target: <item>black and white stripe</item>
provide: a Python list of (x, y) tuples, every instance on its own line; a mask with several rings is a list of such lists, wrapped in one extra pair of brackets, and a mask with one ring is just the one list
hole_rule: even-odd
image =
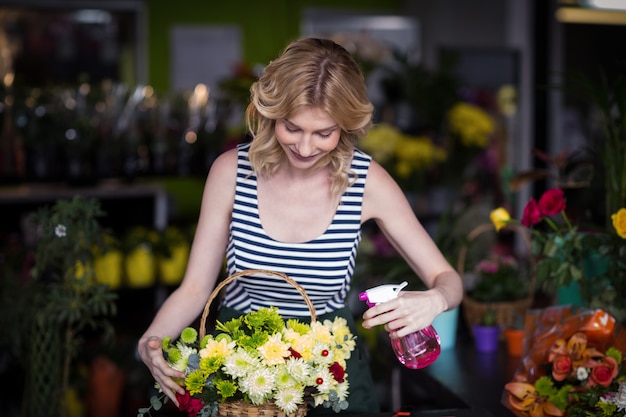
[[(298, 282), (306, 291), (318, 314), (328, 313), (343, 307), (354, 269), (356, 253), (361, 237), (361, 208), (366, 175), (372, 158), (356, 149), (350, 170), (359, 176), (342, 196), (338, 209), (330, 225), (323, 235), (309, 242), (297, 243), (286, 243), (275, 240), (267, 236), (260, 223), (256, 190), (257, 182), (248, 159), (249, 144), (239, 146), (236, 193), (232, 216), (227, 254), (227, 269), (229, 274), (248, 269), (258, 269), (282, 272)], [(309, 309), (297, 290), (280, 278), (273, 276), (242, 276), (228, 285), (224, 305), (245, 312), (253, 311), (263, 307), (276, 306), (284, 317), (304, 317), (310, 315)]]

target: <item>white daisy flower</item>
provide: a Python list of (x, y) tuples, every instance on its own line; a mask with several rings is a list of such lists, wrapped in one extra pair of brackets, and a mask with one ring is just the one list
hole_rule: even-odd
[(58, 237), (65, 237), (67, 233), (67, 230), (65, 225), (59, 224), (55, 227), (55, 235)]
[(275, 377), (274, 373), (270, 371), (270, 369), (263, 367), (258, 367), (249, 374), (241, 379), (240, 385), (242, 389), (242, 391), (248, 393), (253, 403), (257, 405), (263, 403), (268, 395), (273, 391), (274, 387)]
[(298, 382), (302, 383), (306, 382), (311, 374), (311, 368), (309, 364), (301, 358), (290, 357), (285, 363), (286, 370), (288, 374), (292, 377)]
[(226, 373), (236, 378), (243, 377), (250, 373), (253, 368), (254, 370), (259, 363), (258, 358), (251, 355), (244, 349), (238, 349), (235, 353), (225, 358), (224, 369)]
[(276, 380), (275, 383), (277, 388), (282, 389), (288, 387), (292, 387), (297, 384), (297, 382), (294, 377), (292, 377), (288, 371), (285, 362), (283, 364), (276, 366), (274, 372), (276, 376)]
[(626, 411), (626, 382), (620, 382), (618, 391), (617, 395), (615, 399), (615, 404), (617, 405), (618, 411)]
[(175, 362), (172, 367), (178, 371), (183, 372), (187, 369), (189, 357), (193, 354), (197, 353), (196, 349), (192, 347), (185, 345), (181, 343), (177, 343), (177, 347), (180, 352), (180, 359)]
[(321, 364), (325, 364), (329, 365), (335, 362), (335, 357), (334, 350), (330, 348), (329, 344), (323, 343), (316, 343), (313, 348), (313, 355), (317, 363)]
[(579, 381), (583, 381), (587, 379), (589, 375), (588, 369), (584, 367), (578, 367), (576, 371), (576, 376)]
[(328, 393), (333, 385), (334, 378), (326, 366), (322, 366), (315, 369), (313, 375), (313, 379), (314, 385), (320, 393)]
[(294, 387), (279, 390), (274, 397), (275, 404), (281, 409), (288, 415), (296, 412), (298, 405), (303, 403), (303, 395), (302, 390)]
[(346, 374), (346, 378), (343, 383), (339, 383), (336, 387), (335, 385), (335, 390), (338, 396), (340, 401), (347, 400), (349, 393), (349, 385), (348, 380)]

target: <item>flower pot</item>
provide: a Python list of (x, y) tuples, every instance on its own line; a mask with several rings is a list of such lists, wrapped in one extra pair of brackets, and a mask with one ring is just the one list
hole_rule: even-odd
[(504, 333), (507, 345), (507, 351), (510, 356), (518, 357), (522, 355), (523, 351), (525, 333), (525, 330), (519, 329), (511, 329), (505, 329)]
[(457, 328), (459, 306), (453, 309), (442, 313), (436, 317), (432, 324), (439, 335), (440, 341), (440, 349), (443, 350), (455, 347)]
[(494, 352), (498, 349), (500, 330), (498, 326), (489, 326), (474, 325), (472, 328), (476, 350), (479, 352), (486, 353)]

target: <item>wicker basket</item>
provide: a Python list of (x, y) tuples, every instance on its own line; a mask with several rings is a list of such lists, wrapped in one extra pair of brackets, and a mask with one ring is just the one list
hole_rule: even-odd
[[(502, 328), (511, 327), (515, 324), (516, 316), (524, 317), (526, 312), (532, 305), (534, 296), (535, 284), (535, 266), (534, 259), (530, 256), (530, 279), (527, 297), (522, 299), (513, 301), (493, 302), (483, 302), (475, 300), (465, 291), (462, 303), (464, 318), (470, 327), (476, 324), (479, 324), (484, 315), (489, 311), (494, 311), (496, 323)], [(467, 237), (466, 243), (460, 248), (457, 269), (460, 275), (464, 277), (465, 266), (467, 254), (468, 245), (481, 234), (488, 232), (495, 232), (495, 226), (491, 223), (479, 225), (470, 232)], [(521, 235), (530, 248), (530, 238), (526, 229), (521, 226), (513, 224), (509, 224), (505, 228)], [(500, 337), (504, 337), (502, 331)]]
[[(273, 403), (265, 403), (261, 405), (256, 405), (241, 400), (232, 402), (220, 403), (219, 402), (217, 416), (222, 417), (304, 417), (307, 413), (307, 404), (300, 405), (294, 413), (288, 415)], [(316, 320), (316, 316), (315, 309), (305, 290), (297, 282), (286, 275), (278, 272), (265, 270), (244, 270), (227, 277), (216, 286), (206, 303), (201, 319), (199, 331), (201, 340), (206, 334), (206, 322), (209, 315), (211, 304), (225, 286), (239, 277), (254, 274), (272, 275), (281, 278), (294, 287), (302, 296), (309, 309), (312, 322)]]

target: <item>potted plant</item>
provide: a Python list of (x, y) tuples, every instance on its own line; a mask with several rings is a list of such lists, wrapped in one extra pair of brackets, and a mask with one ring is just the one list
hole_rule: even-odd
[(504, 329), (504, 338), (506, 341), (507, 351), (510, 356), (519, 357), (521, 356), (524, 350), (524, 343), (526, 335), (526, 331), (524, 325), (524, 318), (521, 314), (517, 314), (514, 321), (513, 325)]
[(500, 333), (500, 328), (497, 322), (495, 309), (488, 309), (481, 318), (477, 324), (472, 325), (472, 332), (475, 344), (476, 350), (482, 353), (488, 353), (496, 351), (499, 345)]
[(624, 242), (626, 235), (626, 209), (621, 209), (612, 215), (613, 223), (611, 232), (603, 232), (580, 230), (577, 226), (572, 224), (566, 212), (566, 203), (563, 190), (556, 188), (547, 190), (537, 202), (533, 197), (528, 202), (520, 221), (511, 218), (507, 210), (501, 207), (491, 212), (491, 219), (497, 229), (513, 224), (528, 228), (532, 237), (531, 253), (536, 262), (536, 283), (549, 292), (553, 293), (574, 283), (580, 288), (581, 305), (594, 308), (601, 307), (606, 309), (619, 321), (626, 321), (626, 300), (620, 294), (626, 293), (626, 246)]
[[(523, 261), (517, 257), (513, 246), (507, 242), (502, 244), (492, 241), (483, 249), (482, 256), (480, 251), (474, 251), (473, 257), (468, 255), (468, 250), (471, 245), (475, 250), (478, 237), (484, 234), (495, 234), (496, 238), (501, 238), (507, 233), (511, 235), (516, 232), (523, 237), (524, 241), (528, 241), (527, 233), (523, 228), (512, 225), (505, 230), (498, 229), (491, 223), (485, 223), (474, 228), (468, 235), (465, 242), (460, 248), (457, 264), (457, 269), (464, 281), (464, 297), (462, 303), (465, 319), (470, 327), (484, 321), (485, 317), (492, 316), (501, 330), (512, 325), (517, 314), (524, 314), (533, 303), (535, 282), (534, 273), (534, 264), (532, 258)], [(467, 265), (474, 265), (470, 269), (466, 271)], [(489, 252), (484, 253), (485, 248)]]
[(108, 286), (97, 281), (93, 266), (94, 247), (104, 247), (104, 231), (99, 222), (99, 217), (104, 215), (97, 200), (76, 197), (71, 200), (59, 200), (52, 206), (45, 206), (28, 216), (27, 223), (30, 227), (30, 237), (34, 243), (34, 263), (31, 272), (35, 294), (32, 304), (33, 311), (29, 329), (25, 329), (29, 338), (27, 349), (28, 365), (24, 403), (26, 415), (66, 416), (68, 412), (64, 402), (70, 387), (73, 364), (88, 336), (93, 336), (93, 330), (101, 331), (101, 342), (113, 341), (114, 329), (108, 318), (116, 314), (116, 295)]

